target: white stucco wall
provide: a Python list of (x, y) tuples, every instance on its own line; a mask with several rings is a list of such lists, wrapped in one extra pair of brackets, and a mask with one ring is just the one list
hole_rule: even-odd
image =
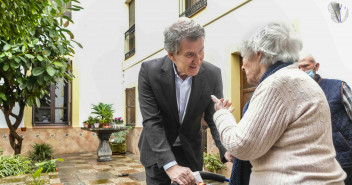
[(75, 22), (70, 28), (75, 35), (75, 39), (83, 45), (83, 49), (76, 47), (76, 52), (73, 63), (74, 70), (76, 70), (79, 86), (79, 121), (81, 125), (83, 121), (87, 119), (91, 111), (91, 104), (97, 104), (100, 102), (113, 104), (116, 111), (114, 115), (119, 116), (124, 116), (124, 108), (122, 72), (122, 61), (124, 54), (124, 38), (125, 26), (127, 23), (127, 11), (126, 6), (123, 1), (103, 0), (83, 0), (80, 5), (85, 8), (79, 12), (74, 12), (72, 17)]

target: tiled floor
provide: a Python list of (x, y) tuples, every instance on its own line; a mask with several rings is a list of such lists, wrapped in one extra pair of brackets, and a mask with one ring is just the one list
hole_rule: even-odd
[[(139, 163), (139, 156), (130, 154), (118, 155), (112, 155), (112, 161), (106, 162), (97, 162), (97, 156), (95, 152), (94, 153), (76, 154), (68, 154), (55, 156), (55, 158), (64, 158), (63, 162), (58, 161), (56, 163), (58, 167), (58, 172), (46, 174), (40, 177), (45, 180), (45, 184), (56, 185), (93, 185), (97, 184), (112, 185), (141, 185), (145, 184), (145, 178), (144, 167)], [(0, 184), (13, 185), (30, 184), (33, 179), (30, 175), (20, 175), (18, 176), (13, 176), (4, 178), (0, 178)]]
[[(104, 162), (97, 162), (97, 156), (95, 152), (90, 153), (57, 155), (55, 158), (63, 158), (64, 162), (57, 161), (56, 163), (58, 167), (58, 172), (46, 174), (42, 174), (41, 177), (45, 182), (45, 184), (56, 185), (95, 185), (99, 184), (110, 185), (146, 185), (144, 168), (139, 161), (139, 156), (131, 154), (112, 155), (112, 161)], [(33, 179), (30, 175), (20, 175), (3, 178), (0, 178), (0, 185), (30, 185)], [(209, 182), (208, 180), (207, 184), (220, 185), (224, 185), (228, 183)]]

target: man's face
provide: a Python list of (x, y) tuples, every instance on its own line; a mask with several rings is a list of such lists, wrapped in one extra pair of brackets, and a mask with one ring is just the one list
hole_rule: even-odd
[(184, 79), (188, 76), (196, 76), (198, 73), (204, 57), (204, 38), (200, 38), (195, 41), (190, 41), (186, 39), (182, 39), (180, 42), (180, 49), (177, 54), (172, 53), (168, 53), (168, 54), (170, 58), (175, 64), (177, 68), (177, 72), (179, 76), (183, 79)]
[(300, 70), (305, 71), (307, 71), (313, 69), (313, 71), (316, 75), (317, 68), (316, 70), (315, 65), (313, 57), (309, 56), (308, 56), (304, 58), (299, 60), (298, 62), (298, 66)]

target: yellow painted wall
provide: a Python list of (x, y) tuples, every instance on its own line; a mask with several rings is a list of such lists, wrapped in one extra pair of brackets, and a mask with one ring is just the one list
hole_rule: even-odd
[(32, 128), (32, 107), (30, 107), (26, 106), (24, 112), (24, 126), (28, 128)]
[(72, 127), (79, 127), (79, 77), (77, 73), (77, 70), (73, 70), (73, 74), (75, 77), (72, 81), (72, 116)]
[(236, 118), (237, 122), (239, 122), (241, 113), (240, 89), (240, 67), (241, 69), (240, 62), (240, 54), (238, 53), (234, 53), (232, 54), (231, 55), (231, 62), (230, 66), (231, 70), (231, 78), (230, 82), (231, 86), (231, 96), (232, 105), (235, 109), (233, 113), (234, 117)]

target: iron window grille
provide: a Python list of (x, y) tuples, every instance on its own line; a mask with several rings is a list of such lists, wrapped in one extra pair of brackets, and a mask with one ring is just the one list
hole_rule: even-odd
[(135, 55), (135, 24), (131, 26), (125, 33), (126, 47), (125, 51), (128, 51), (125, 54), (125, 59), (126, 59), (133, 55), (134, 53)]
[(195, 2), (195, 0), (181, 0), (179, 1), (180, 7), (180, 13), (179, 17), (190, 17), (197, 13), (198, 12), (203, 9), (207, 6), (207, 0), (199, 0)]

